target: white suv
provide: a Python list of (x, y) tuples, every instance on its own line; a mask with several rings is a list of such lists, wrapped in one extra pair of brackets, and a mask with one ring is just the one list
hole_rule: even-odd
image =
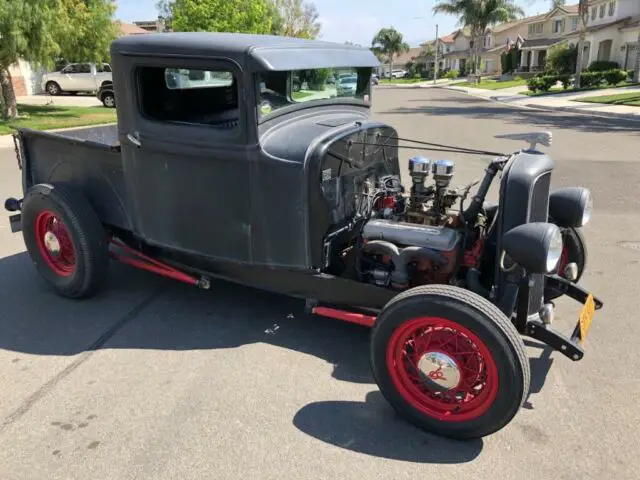
[(109, 64), (75, 63), (66, 65), (61, 71), (44, 74), (41, 83), (44, 91), (52, 95), (57, 95), (63, 92), (97, 92), (101, 85), (105, 82), (112, 82), (112, 76), (111, 69)]
[(403, 78), (406, 74), (407, 73), (405, 70), (399, 69), (394, 69), (391, 73), (391, 77), (394, 78)]

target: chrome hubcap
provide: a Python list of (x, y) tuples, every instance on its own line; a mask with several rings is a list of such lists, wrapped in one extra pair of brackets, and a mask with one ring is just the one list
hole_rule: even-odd
[(456, 388), (460, 381), (461, 375), (460, 370), (455, 360), (442, 352), (432, 351), (422, 355), (417, 364), (421, 376), (427, 388), (435, 392), (442, 392)]
[(49, 231), (44, 234), (44, 244), (48, 252), (54, 255), (58, 255), (60, 252), (60, 243), (56, 235)]

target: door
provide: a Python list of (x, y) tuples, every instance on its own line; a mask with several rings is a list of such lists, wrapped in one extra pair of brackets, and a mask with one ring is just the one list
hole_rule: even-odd
[(185, 64), (183, 59), (139, 59), (138, 62), (154, 62), (132, 65), (131, 85), (117, 85), (118, 93), (134, 111), (121, 116), (120, 128), (125, 173), (134, 207), (136, 232), (151, 244), (219, 259), (238, 261), (251, 261), (251, 246), (249, 159), (246, 138), (246, 119), (240, 87), (241, 72), (232, 64), (200, 60)]
[(66, 67), (62, 70), (61, 85), (61, 89), (68, 91), (92, 91), (93, 76), (91, 72), (91, 65), (86, 63), (83, 64), (72, 64)]

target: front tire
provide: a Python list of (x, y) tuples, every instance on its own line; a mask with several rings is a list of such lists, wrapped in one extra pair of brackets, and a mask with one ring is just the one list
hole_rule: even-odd
[(62, 91), (60, 87), (57, 83), (58, 82), (50, 81), (45, 85), (46, 92), (50, 94), (50, 95), (55, 96), (59, 95)]
[(396, 296), (385, 307), (377, 319), (372, 333), (370, 361), (375, 379), (384, 397), (404, 419), (427, 431), (454, 439), (471, 439), (480, 438), (500, 430), (512, 420), (527, 397), (530, 383), (530, 369), (522, 339), (509, 319), (495, 306), (487, 300), (469, 291), (453, 286), (432, 285), (413, 288)]
[(22, 212), (23, 236), (27, 250), (37, 271), (54, 290), (57, 294), (69, 298), (85, 298), (96, 294), (101, 288), (106, 280), (109, 261), (108, 241), (106, 233), (97, 215), (83, 195), (68, 185), (56, 183), (54, 184), (38, 184), (29, 189), (23, 201)]
[[(559, 263), (557, 275), (563, 276), (566, 265), (570, 263), (575, 263), (577, 267), (577, 276), (573, 283), (578, 283), (582, 277), (587, 266), (588, 252), (585, 239), (580, 229), (576, 228), (562, 228), (563, 249)], [(550, 288), (545, 288), (544, 297), (545, 304), (561, 296), (562, 293)]]

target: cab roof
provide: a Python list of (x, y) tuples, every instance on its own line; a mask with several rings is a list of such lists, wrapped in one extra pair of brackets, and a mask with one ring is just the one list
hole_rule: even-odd
[(222, 57), (235, 61), (246, 70), (254, 72), (265, 71), (278, 71), (319, 68), (360, 67), (377, 67), (381, 63), (369, 49), (352, 45), (280, 36), (234, 33), (190, 32), (170, 32), (118, 37), (111, 45), (111, 56), (179, 56), (207, 58)]

